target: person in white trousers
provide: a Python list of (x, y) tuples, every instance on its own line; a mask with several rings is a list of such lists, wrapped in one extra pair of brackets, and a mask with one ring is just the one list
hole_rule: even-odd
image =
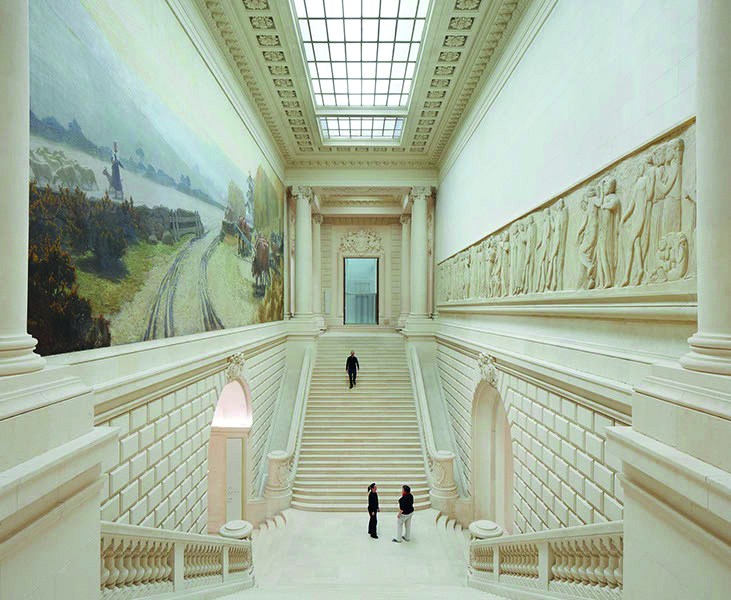
[(402, 485), (402, 495), (399, 501), (399, 511), (397, 517), (397, 536), (392, 541), (397, 543), (401, 543), (402, 539), (408, 542), (411, 538), (411, 520), (413, 516), (414, 508), (414, 499), (409, 485)]

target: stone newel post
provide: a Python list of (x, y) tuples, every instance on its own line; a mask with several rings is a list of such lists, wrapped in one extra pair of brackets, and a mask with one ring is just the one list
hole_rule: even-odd
[(29, 150), (29, 43), (28, 0), (14, 0), (0, 3), (0, 87), (3, 91), (0, 100), (0, 220), (0, 319), (0, 376), (26, 373), (42, 369), (46, 361), (33, 352), (37, 341), (27, 333), (28, 214)]

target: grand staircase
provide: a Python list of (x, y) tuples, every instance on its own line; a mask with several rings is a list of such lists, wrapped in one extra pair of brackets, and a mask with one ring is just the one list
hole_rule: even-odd
[[(403, 339), (396, 333), (381, 333), (357, 336), (329, 333), (320, 338), (307, 406), (298, 465), (294, 483), (292, 507), (312, 511), (365, 511), (367, 503), (367, 485), (377, 482), (381, 511), (396, 511), (402, 484), (411, 485), (416, 510), (429, 508), (429, 488), (425, 471), (417, 418)], [(345, 363), (351, 350), (355, 351), (361, 367), (355, 388), (349, 389)]]

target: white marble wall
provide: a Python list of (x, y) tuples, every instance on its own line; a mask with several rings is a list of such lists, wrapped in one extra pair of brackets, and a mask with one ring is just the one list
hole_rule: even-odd
[[(605, 428), (617, 424), (625, 424), (630, 420), (616, 415), (612, 417), (595, 402), (553, 385), (542, 385), (530, 376), (522, 376), (516, 372), (508, 373), (499, 368), (496, 386), (507, 413), (511, 431), (514, 459), (514, 508), (515, 532), (528, 532), (622, 519), (622, 492), (616, 476), (620, 463), (605, 451)], [(453, 343), (437, 343), (437, 363), (466, 489), (470, 490), (472, 479), (472, 414), (477, 372), (473, 349)]]
[[(614, 0), (610, 2), (578, 0), (559, 0), (546, 20), (505, 81), (503, 68), (497, 68), (480, 95), (473, 100), (476, 108), (453, 138), (457, 143), (441, 166), (436, 222), (437, 262), (441, 261), (574, 185), (577, 181), (695, 114), (696, 95), (697, 3), (689, 0), (670, 2), (663, 0)], [(505, 66), (512, 56), (509, 48), (499, 63)], [(462, 133), (470, 137), (461, 145)], [(510, 47), (521, 45), (517, 37)]]
[[(130, 397), (123, 406), (96, 417), (99, 424), (120, 428), (118, 463), (110, 472), (103, 496), (101, 515), (103, 520), (199, 533), (205, 533), (207, 526), (207, 465), (210, 428), (216, 404), (223, 387), (227, 382), (224, 362), (215, 372), (206, 374), (160, 396)], [(256, 493), (266, 458), (265, 454), (284, 372), (286, 347), (283, 337), (278, 343), (257, 354), (248, 361), (246, 374), (251, 393), (253, 418), (250, 442), (251, 493)]]

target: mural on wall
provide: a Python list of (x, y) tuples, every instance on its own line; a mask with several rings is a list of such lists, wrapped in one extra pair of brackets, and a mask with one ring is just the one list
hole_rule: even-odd
[(283, 186), (267, 164), (237, 164), (213, 143), (198, 136), (152, 92), (115, 51), (80, 0), (31, 0), (30, 231), (29, 260), (29, 332), (39, 340), (38, 350), (45, 355), (203, 332), (283, 319)]
[(565, 195), (522, 217), (484, 239), (439, 264), (437, 278), (439, 303), (489, 300), (515, 296), (565, 291), (585, 291), (659, 284), (695, 277), (696, 194), (695, 189), (695, 126), (690, 125), (665, 137), (581, 184)]

